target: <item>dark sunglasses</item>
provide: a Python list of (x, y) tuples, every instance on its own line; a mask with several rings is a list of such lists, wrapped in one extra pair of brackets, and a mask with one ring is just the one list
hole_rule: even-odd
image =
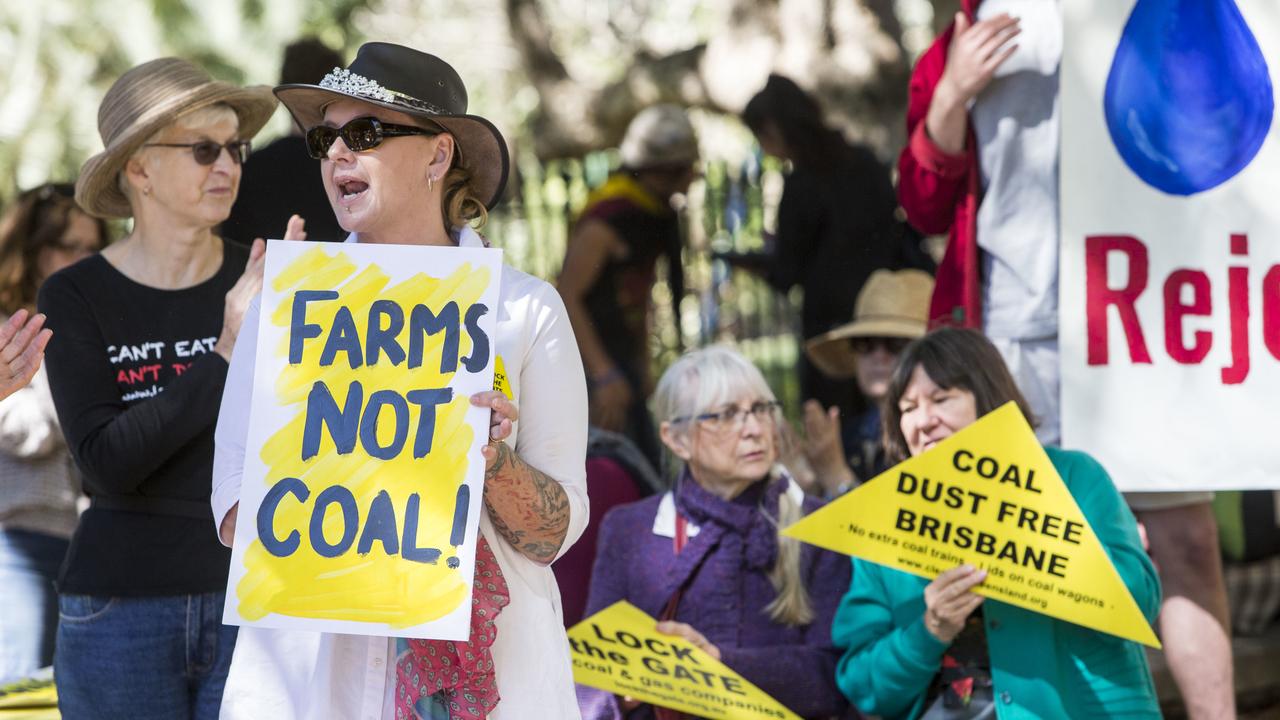
[(251, 148), (251, 142), (247, 140), (233, 140), (222, 144), (209, 140), (192, 143), (147, 143), (143, 146), (154, 147), (165, 147), (190, 148), (197, 163), (203, 166), (211, 165), (215, 163), (225, 147), (234, 163), (243, 164), (249, 156)]
[(854, 337), (849, 340), (849, 346), (857, 354), (869, 354), (880, 348), (893, 355), (900, 354), (911, 341), (906, 338), (882, 337)]
[(348, 148), (355, 152), (363, 152), (377, 147), (385, 138), (416, 135), (431, 136), (439, 134), (440, 130), (386, 123), (374, 117), (360, 117), (351, 120), (340, 128), (321, 126), (312, 127), (306, 133), (307, 150), (310, 157), (317, 160), (325, 158), (334, 142), (341, 137)]

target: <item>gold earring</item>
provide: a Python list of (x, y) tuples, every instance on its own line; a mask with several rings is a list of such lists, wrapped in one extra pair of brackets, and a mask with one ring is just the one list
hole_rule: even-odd
[(431, 174), (428, 177), (428, 188), (429, 192), (433, 191), (435, 178)]

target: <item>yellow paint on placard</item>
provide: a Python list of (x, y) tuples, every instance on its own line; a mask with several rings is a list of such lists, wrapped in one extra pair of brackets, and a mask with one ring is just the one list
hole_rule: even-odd
[(798, 716), (732, 670), (682, 638), (657, 632), (656, 620), (626, 601), (619, 601), (568, 629), (574, 678), (577, 683), (697, 716), (717, 720), (801, 720)]
[(930, 579), (958, 565), (966, 563), (988, 570), (988, 577), (974, 590), (980, 595), (1158, 648), (1159, 642), (1081, 510), (1016, 405), (1011, 401), (922, 454), (907, 460), (783, 530), (783, 535)]
[[(388, 275), (373, 263), (360, 268), (343, 250), (331, 255), (319, 246), (300, 255), (268, 282), (283, 298), (276, 307), (263, 308), (263, 319), (284, 330), (283, 340), (274, 350), (278, 357), (287, 356), (293, 290), (337, 288), (338, 299), (307, 303), (306, 322), (322, 326), (322, 336), (305, 341), (300, 364), (288, 364), (273, 385), (276, 401), (283, 407), (296, 408), (296, 414), (261, 446), (260, 457), (268, 469), (267, 487), (285, 477), (299, 478), (311, 492), (305, 502), (288, 495), (279, 504), (273, 520), (276, 537), (283, 538), (296, 531), (300, 537), (299, 549), (287, 557), (275, 557), (256, 538), (244, 553), (245, 574), (236, 587), (241, 617), (254, 621), (273, 613), (300, 618), (377, 622), (404, 628), (445, 617), (469, 597), (469, 586), (447, 562), (455, 549), (449, 544), (458, 490), (465, 478), (474, 432), (464, 420), (470, 404), (464, 395), (437, 406), (433, 448), (425, 457), (414, 459), (412, 449), (421, 413), (419, 405), (409, 403), (408, 440), (402, 452), (390, 460), (375, 459), (357, 442), (354, 451), (339, 455), (328, 431), (322, 433), (319, 453), (304, 462), (301, 451), (308, 393), (318, 380), (326, 384), (340, 408), (344, 406), (352, 381), (362, 383), (365, 403), (375, 390), (392, 390), (404, 397), (410, 390), (448, 387), (454, 372), (440, 372), (445, 332), (425, 336), (422, 366), (410, 370), (404, 362), (395, 365), (384, 355), (372, 365), (367, 357), (353, 370), (345, 352), (339, 352), (331, 366), (321, 367), (320, 356), (339, 308), (349, 308), (364, 352), (372, 302), (389, 299), (405, 310), (405, 326), (397, 337), (404, 349), (409, 347), (409, 312), (419, 303), (436, 312), (452, 299), (462, 312), (479, 300), (489, 282), (489, 270), (464, 264), (445, 279), (419, 274), (390, 287)], [(362, 531), (372, 501), (385, 490), (394, 508), (402, 552), (408, 497), (416, 493), (420, 498), (415, 547), (441, 549), (440, 558), (433, 564), (408, 560), (375, 541), (367, 555), (353, 549), (334, 558), (319, 556), (308, 537), (316, 496), (330, 486), (341, 484), (354, 494)], [(342, 537), (345, 525), (341, 508), (330, 504), (322, 520), (323, 535), (330, 544)], [(384, 405), (375, 423), (378, 444), (389, 444), (398, 430), (394, 412)], [(459, 358), (468, 356), (471, 349), (471, 338), (460, 328)]]

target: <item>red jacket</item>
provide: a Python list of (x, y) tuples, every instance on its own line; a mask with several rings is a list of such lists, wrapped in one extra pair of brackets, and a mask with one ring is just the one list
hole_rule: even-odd
[[(945, 256), (938, 268), (930, 310), (930, 326), (947, 325), (981, 328), (981, 298), (980, 255), (976, 235), (976, 218), (981, 192), (976, 140), (970, 123), (965, 151), (958, 155), (946, 154), (927, 134), (924, 121), (935, 90), (945, 68), (954, 26), (949, 25), (917, 62), (910, 81), (907, 117), (908, 143), (899, 157), (899, 199), (911, 224), (926, 234), (950, 233)], [(961, 0), (962, 8), (972, 21), (980, 0)]]

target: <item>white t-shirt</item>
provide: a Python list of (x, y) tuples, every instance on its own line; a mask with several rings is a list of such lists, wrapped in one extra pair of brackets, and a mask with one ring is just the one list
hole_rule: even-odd
[(1059, 224), (1058, 175), (1060, 106), (1058, 89), (1062, 42), (1061, 6), (1057, 0), (984, 0), (978, 8), (977, 19), (984, 20), (1006, 12), (1020, 20), (1021, 34), (1013, 39), (1019, 48), (1000, 66), (991, 82), (969, 109), (977, 141), (983, 193), (977, 217), (977, 241), (983, 252), (983, 306), (984, 332), (993, 337), (1028, 340), (1056, 337), (1058, 324), (1058, 283)]
[[(546, 282), (504, 266), (501, 278), (495, 345), (507, 371), (509, 387), (521, 412), (508, 442), (527, 463), (560, 482), (568, 497), (571, 519), (561, 555), (579, 538), (588, 520), (585, 462), (588, 420), (585, 376), (575, 338), (559, 294)], [(394, 639), (241, 627), (224, 693), (221, 717), (228, 720), (380, 720), (394, 717)], [(491, 649), (501, 699), (490, 720), (542, 719), (561, 720), (579, 718), (558, 589), (552, 570), (525, 558), (494, 529), (487, 512), (481, 515), (480, 528), (490, 543), (510, 591), (510, 604), (498, 615), (496, 640)], [(239, 498), (255, 360), (259, 306), (256, 298), (246, 314), (229, 369), (216, 434), (212, 503), (218, 524)], [(462, 247), (480, 247), (483, 241), (468, 227), (457, 238)]]

